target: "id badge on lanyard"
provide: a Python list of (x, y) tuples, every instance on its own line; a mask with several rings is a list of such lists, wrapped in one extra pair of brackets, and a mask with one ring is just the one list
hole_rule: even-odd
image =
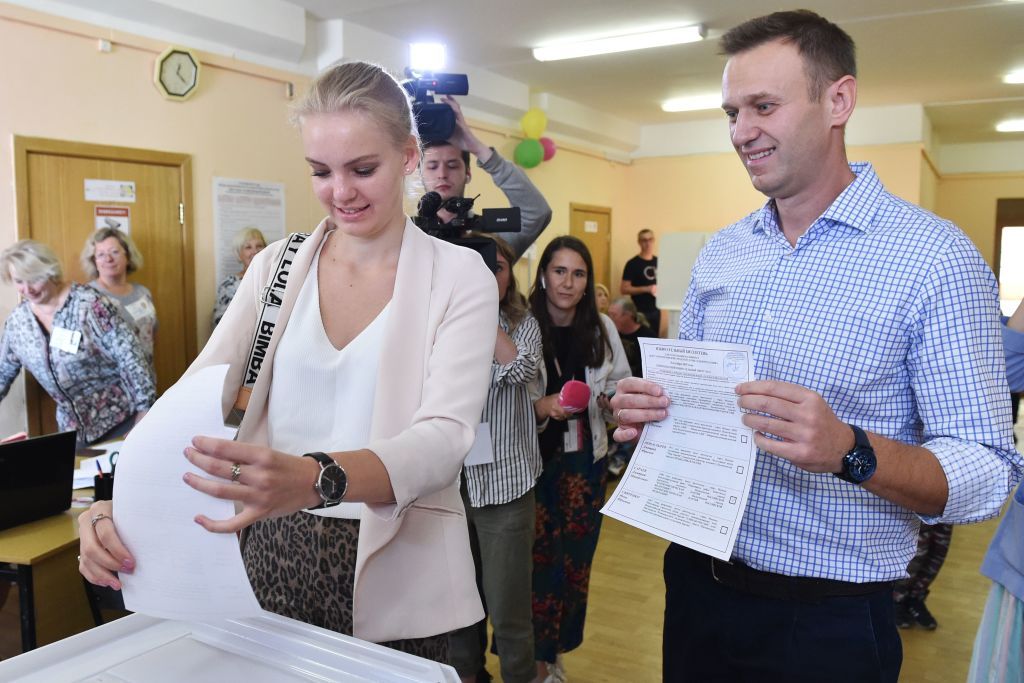
[(586, 412), (581, 415), (575, 416), (566, 420), (566, 430), (563, 436), (563, 452), (567, 454), (582, 451), (585, 437), (584, 421)]

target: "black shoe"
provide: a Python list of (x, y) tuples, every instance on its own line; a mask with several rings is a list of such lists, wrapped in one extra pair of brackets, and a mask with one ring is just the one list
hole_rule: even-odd
[(920, 599), (906, 598), (903, 602), (904, 607), (912, 617), (915, 623), (927, 630), (935, 630), (938, 625), (936, 620), (926, 606), (924, 600)]
[(901, 629), (907, 629), (912, 627), (915, 622), (915, 618), (911, 614), (903, 601), (895, 602), (895, 619), (897, 627)]

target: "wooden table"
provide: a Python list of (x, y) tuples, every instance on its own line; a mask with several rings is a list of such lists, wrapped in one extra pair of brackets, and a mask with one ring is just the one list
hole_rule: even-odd
[(64, 513), (0, 531), (0, 565), (11, 564), (14, 568), (0, 567), (0, 579), (14, 580), (19, 587), (22, 651), (29, 651), (40, 645), (53, 642), (93, 627), (95, 623), (78, 569), (78, 531), (77, 516), (83, 511), (83, 507), (73, 507)]

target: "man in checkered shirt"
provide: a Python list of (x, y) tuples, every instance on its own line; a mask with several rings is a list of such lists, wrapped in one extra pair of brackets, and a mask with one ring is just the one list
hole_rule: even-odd
[[(893, 615), (892, 583), (906, 574), (921, 522), (968, 523), (993, 517), (1022, 475), (1022, 458), (1014, 449), (995, 279), (976, 248), (956, 226), (886, 192), (870, 164), (847, 162), (843, 132), (857, 100), (854, 42), (842, 29), (812, 12), (778, 12), (734, 27), (721, 40), (728, 59), (723, 78), (723, 105), (734, 146), (755, 187), (769, 198), (764, 207), (718, 233), (698, 257), (680, 317), (680, 338), (749, 344), (753, 347), (756, 380), (737, 386), (738, 400), (760, 451), (748, 503), (730, 563), (672, 544), (665, 556), (666, 606), (663, 643), (664, 681), (897, 681), (903, 654)], [(658, 385), (632, 377), (621, 382), (612, 404), (620, 423), (616, 440), (633, 439), (644, 422), (663, 419), (670, 399)]]

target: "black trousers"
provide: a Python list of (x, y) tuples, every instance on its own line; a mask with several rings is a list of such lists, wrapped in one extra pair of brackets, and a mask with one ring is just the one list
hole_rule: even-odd
[(891, 588), (864, 595), (825, 598), (815, 602), (790, 601), (749, 595), (718, 583), (712, 576), (708, 557), (672, 543), (665, 554), (666, 609), (663, 636), (663, 683), (706, 682), (740, 683), (803, 682), (897, 683), (902, 660), (902, 646), (895, 623)]

